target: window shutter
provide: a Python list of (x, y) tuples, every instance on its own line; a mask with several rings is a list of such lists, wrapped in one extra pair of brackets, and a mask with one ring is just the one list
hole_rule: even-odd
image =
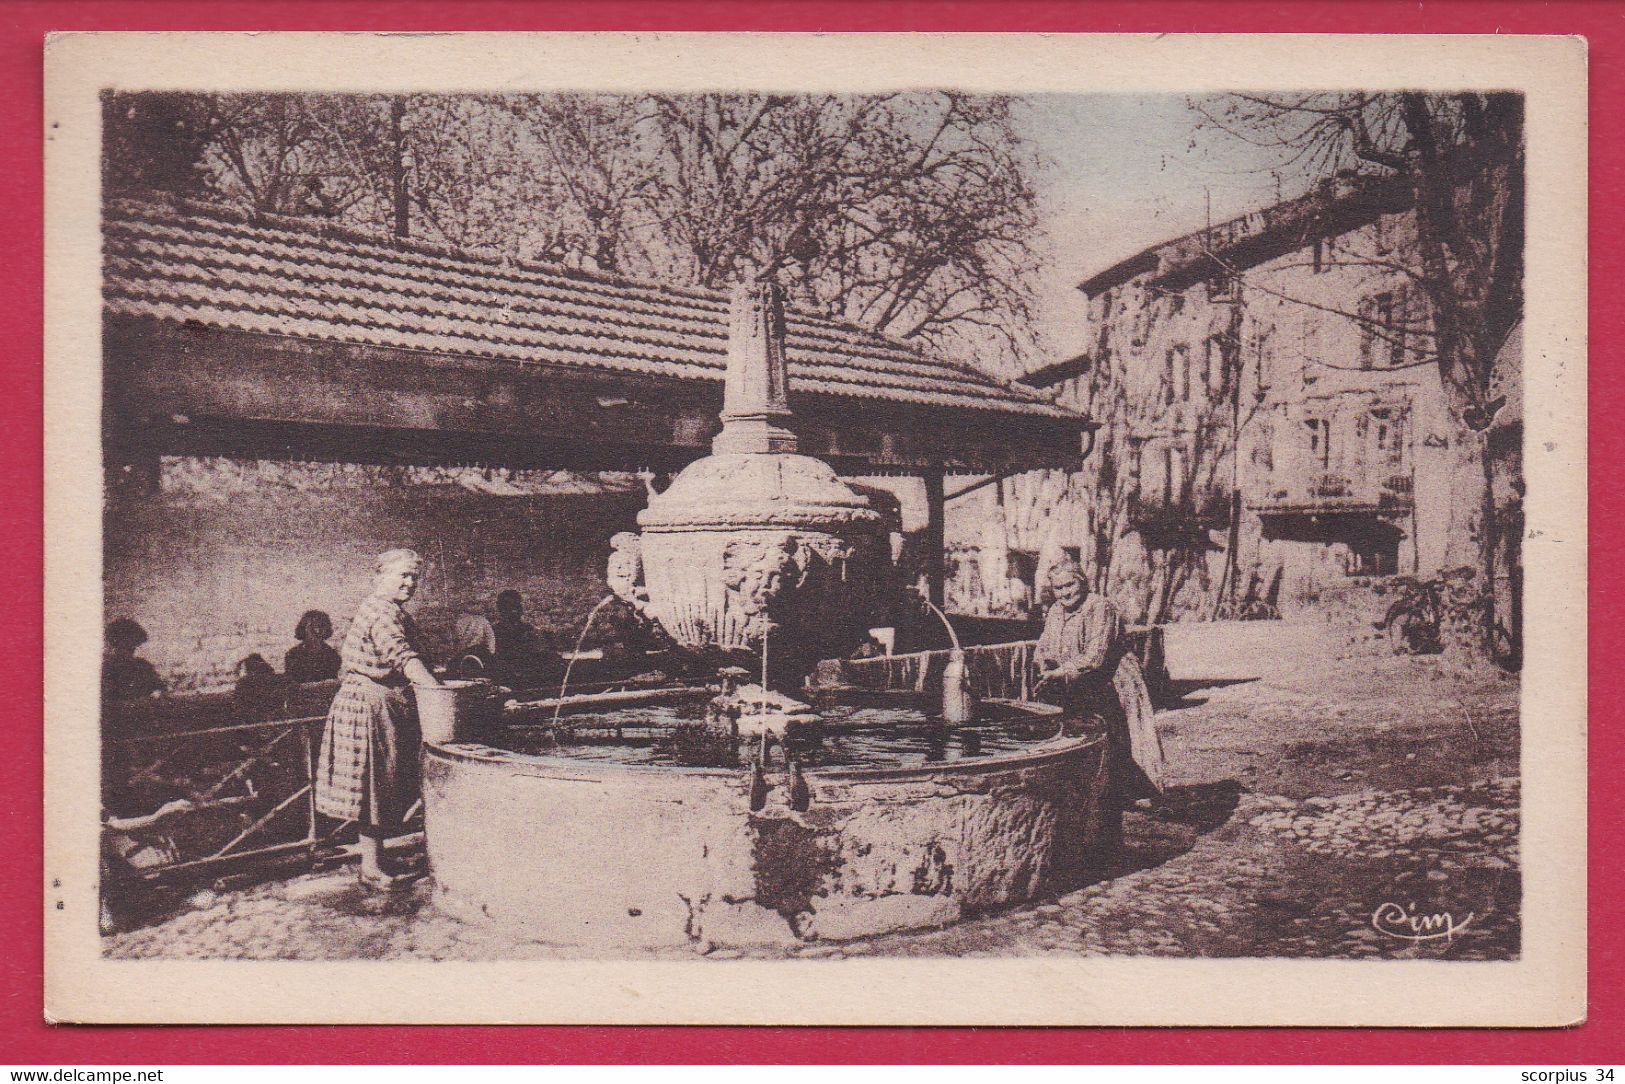
[(1392, 340), (1389, 351), (1389, 364), (1394, 367), (1403, 366), (1408, 359), (1407, 346), (1408, 330), (1412, 324), (1412, 305), (1413, 291), (1406, 285), (1397, 291), (1394, 299), (1392, 325)]
[(1375, 307), (1373, 298), (1365, 298), (1359, 303), (1358, 312), (1360, 319), (1360, 368), (1368, 369), (1372, 367), (1376, 334), (1371, 322), (1375, 320)]
[(1140, 460), (1139, 490), (1144, 500), (1157, 499), (1166, 493), (1167, 481), (1165, 450), (1154, 446), (1142, 445)]
[(1255, 440), (1251, 458), (1254, 465), (1265, 470), (1271, 470), (1273, 466), (1273, 452), (1274, 428), (1272, 423), (1266, 419), (1257, 423)]
[(1361, 412), (1355, 419), (1353, 439), (1344, 450), (1348, 472), (1357, 478), (1363, 474), (1366, 459), (1367, 443), (1370, 439), (1372, 418), (1369, 413)]

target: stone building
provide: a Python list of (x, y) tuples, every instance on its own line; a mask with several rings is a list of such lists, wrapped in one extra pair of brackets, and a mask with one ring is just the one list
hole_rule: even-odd
[[(998, 537), (949, 537), (962, 565), (974, 564), (983, 608), (1014, 607), (1040, 578), (1043, 565), (1065, 553), (1079, 558), (1131, 617), (1151, 621), (1257, 616), (1333, 618), (1368, 612), (1383, 578), (1475, 564), (1477, 519), (1484, 484), (1479, 441), (1454, 418), (1429, 348), (1430, 314), (1408, 271), (1414, 232), (1406, 188), (1391, 181), (1342, 178), (1316, 192), (1149, 249), (1087, 278), (1089, 351), (1023, 378), (1029, 385), (1057, 389), (1058, 403), (1086, 412), (1101, 424), (1096, 447), (1079, 476), (1009, 479), (983, 505), (1003, 504)], [(1497, 502), (1518, 504), (1520, 333), (1514, 331), (1496, 364), (1507, 400), (1490, 435), (1498, 474)], [(1509, 540), (1504, 581), (1517, 565), (1515, 537)], [(972, 588), (963, 574), (951, 584), (963, 592)]]

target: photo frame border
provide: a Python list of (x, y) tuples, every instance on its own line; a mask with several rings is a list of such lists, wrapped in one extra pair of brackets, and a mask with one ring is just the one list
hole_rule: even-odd
[[(717, 967), (717, 965), (713, 964), (701, 964), (707, 967)], [(804, 965), (804, 962), (795, 962), (796, 967), (801, 967), (801, 965)], [(445, 965), (440, 965), (440, 967), (445, 967)], [(850, 964), (850, 962), (847, 963)], [(1532, 176), (1531, 179), (1532, 181)]]

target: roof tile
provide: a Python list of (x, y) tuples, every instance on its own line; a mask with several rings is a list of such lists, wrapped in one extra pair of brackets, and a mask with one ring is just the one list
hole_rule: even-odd
[[(238, 212), (203, 205), (119, 200), (108, 205), (104, 223), (104, 303), (109, 313), (260, 333), (694, 380), (720, 380), (726, 364), (728, 298), (719, 292), (661, 286), (590, 273), (504, 262), (443, 249), (350, 233), (321, 222), (283, 219), (255, 222)], [(1037, 395), (868, 331), (793, 310), (787, 314), (787, 358), (792, 389), (819, 394), (994, 411), (1084, 421)]]

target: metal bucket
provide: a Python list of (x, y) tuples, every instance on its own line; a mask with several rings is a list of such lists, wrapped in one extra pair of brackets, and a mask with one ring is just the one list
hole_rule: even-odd
[(498, 689), (487, 680), (455, 680), (444, 680), (440, 686), (414, 686), (419, 722), (424, 743), (441, 744), (478, 739), (487, 732), (496, 715)]

